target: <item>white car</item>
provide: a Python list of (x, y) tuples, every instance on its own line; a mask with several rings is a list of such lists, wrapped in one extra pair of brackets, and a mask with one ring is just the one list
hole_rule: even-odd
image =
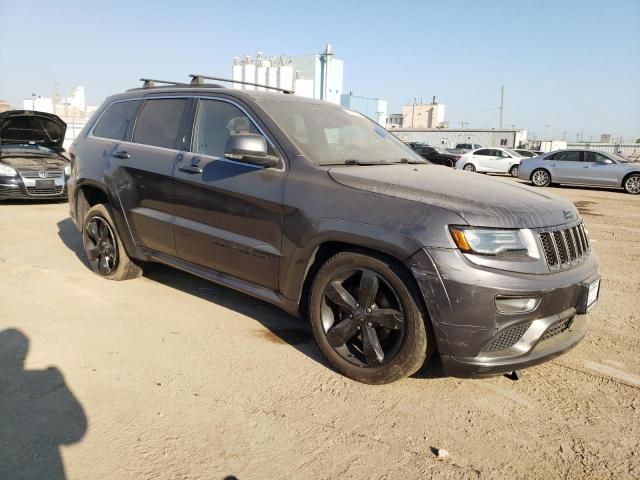
[(518, 177), (518, 168), (521, 160), (526, 158), (514, 150), (505, 148), (481, 148), (463, 154), (456, 163), (455, 168), (468, 171), (486, 173), (498, 173), (509, 174), (514, 177)]

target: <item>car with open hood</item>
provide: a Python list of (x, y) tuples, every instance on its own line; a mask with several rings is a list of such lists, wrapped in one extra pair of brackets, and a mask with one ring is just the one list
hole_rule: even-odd
[(138, 88), (107, 98), (70, 147), (73, 169), (68, 183), (70, 213), (79, 230), (90, 269), (105, 279), (124, 280), (139, 277), (146, 262), (160, 262), (267, 301), (298, 317), (308, 319), (320, 349), (335, 369), (358, 381), (375, 384), (391, 382), (415, 373), (437, 351), (446, 374), (469, 377), (493, 375), (542, 363), (574, 347), (586, 335), (589, 311), (597, 302), (600, 284), (597, 261), (579, 212), (570, 201), (529, 187), (430, 164), (381, 126), (357, 112), (329, 103), (282, 93), (230, 89), (202, 83), (206, 77), (194, 76), (192, 83)]
[(44, 112), (23, 110), (14, 110), (0, 113), (0, 199), (57, 199), (66, 198), (66, 181), (70, 174), (70, 161), (63, 154), (63, 145), (66, 129), (66, 123), (56, 115)]

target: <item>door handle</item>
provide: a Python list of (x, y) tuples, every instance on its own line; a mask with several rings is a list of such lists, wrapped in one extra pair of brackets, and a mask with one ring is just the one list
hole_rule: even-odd
[(182, 171), (193, 174), (200, 173), (204, 172), (202, 168), (196, 165), (186, 164), (180, 164), (179, 169)]
[(128, 159), (130, 158), (130, 154), (127, 152), (123, 150), (119, 150), (121, 151), (116, 151), (112, 153), (112, 157), (124, 159)]
[(589, 166), (583, 166), (582, 168), (583, 168), (587, 169), (591, 167)]

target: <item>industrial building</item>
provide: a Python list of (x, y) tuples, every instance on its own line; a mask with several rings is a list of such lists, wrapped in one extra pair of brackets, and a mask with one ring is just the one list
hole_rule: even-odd
[[(340, 105), (343, 88), (344, 62), (335, 58), (331, 45), (328, 43), (323, 53), (288, 57), (283, 55), (277, 57), (271, 56), (267, 57), (262, 52), (258, 52), (254, 58), (250, 55), (234, 58), (232, 73), (233, 80), (254, 83), (293, 91), (296, 95), (328, 101)], [(232, 88), (251, 90), (265, 90), (264, 88), (234, 83)]]
[(403, 116), (402, 128), (427, 129), (440, 127), (444, 121), (445, 105), (439, 104), (434, 95), (432, 102), (429, 104), (420, 104), (404, 105), (402, 114)]
[(385, 126), (387, 122), (387, 101), (377, 98), (372, 98), (353, 95), (351, 91), (349, 94), (343, 94), (341, 97), (341, 105), (345, 107), (359, 112), (383, 126)]
[(386, 124), (386, 128), (390, 130), (391, 129), (395, 129), (402, 128), (403, 114), (399, 114), (395, 113), (397, 114), (389, 114), (387, 118)]
[(516, 148), (527, 143), (527, 131), (522, 129), (446, 129), (442, 128), (412, 129), (403, 128), (401, 129), (393, 129), (392, 133), (405, 142), (423, 142), (430, 145), (446, 149), (453, 148), (458, 144), (465, 143), (472, 143), (479, 144), (485, 147), (497, 147)]

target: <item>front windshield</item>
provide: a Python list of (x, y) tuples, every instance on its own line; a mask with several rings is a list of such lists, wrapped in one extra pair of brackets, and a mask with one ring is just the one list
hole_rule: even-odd
[(334, 105), (311, 102), (294, 101), (286, 99), (259, 99), (259, 103), (272, 117), (280, 127), (308, 159), (319, 165), (330, 165), (350, 163), (359, 164), (385, 164), (406, 162), (415, 163), (427, 163), (409, 147), (376, 123), (357, 112)]

